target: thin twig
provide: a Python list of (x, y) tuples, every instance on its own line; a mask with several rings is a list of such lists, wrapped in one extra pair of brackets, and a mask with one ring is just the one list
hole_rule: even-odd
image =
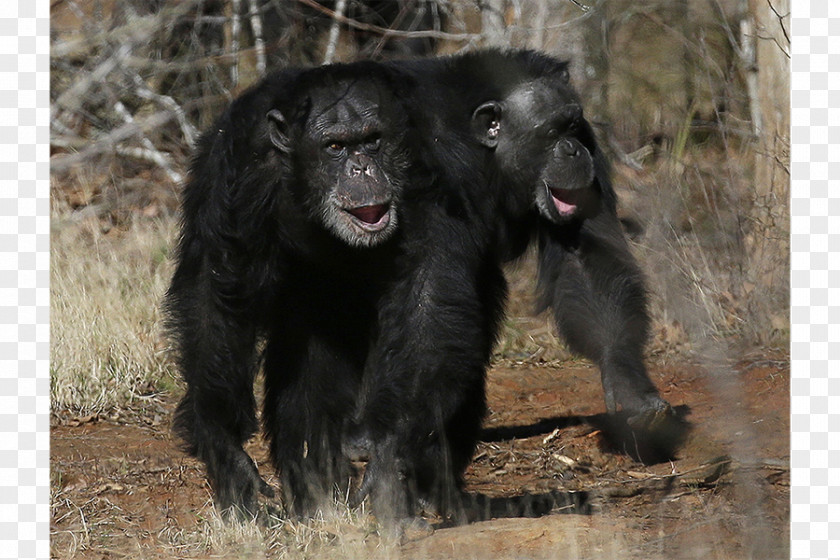
[[(388, 25), (392, 28), (398, 28), (405, 19), (408, 14), (409, 10), (412, 6), (405, 4), (401, 6), (398, 16)], [(375, 59), (379, 56), (387, 41), (387, 37), (382, 36), (372, 52), (371, 58)]]
[[(778, 12), (770, 0), (767, 0), (768, 4), (770, 8), (779, 20), (779, 24), (782, 30), (782, 32), (789, 46), (790, 44), (790, 38), (784, 26), (783, 20), (790, 15), (790, 13), (783, 15)], [(782, 49), (788, 57), (790, 56), (785, 49)]]
[(569, 2), (570, 2), (579, 8), (583, 11), (586, 12), (590, 11), (590, 7), (583, 4), (576, 0), (569, 0)]
[(337, 0), (336, 7), (333, 17), (333, 21), (330, 30), (328, 42), (324, 58), (323, 64), (328, 64), (332, 63), (340, 34), (340, 19), (344, 18), (344, 15), (346, 7), (346, 0)]
[(759, 35), (757, 33), (757, 38), (764, 40), (772, 40), (776, 45), (788, 59), (790, 58), (789, 47), (790, 43), (790, 39), (784, 26), (783, 18), (789, 16), (789, 14), (785, 15), (781, 15), (770, 2), (770, 0), (767, 0), (769, 6), (771, 10), (777, 18), (781, 31), (785, 38), (788, 46), (787, 48), (778, 41), (777, 35), (767, 28), (763, 28), (770, 33), (770, 37)]
[[(643, 476), (642, 480), (647, 481), (653, 481), (684, 478), (688, 475), (700, 472), (707, 472), (709, 470), (728, 466), (732, 464), (732, 459), (728, 458), (723, 458), (680, 472), (674, 472), (662, 475), (643, 473), (639, 473)], [(625, 480), (618, 480), (619, 483), (626, 484), (636, 482), (640, 478), (633, 478)], [(725, 473), (719, 473), (721, 476)], [(719, 474), (715, 472), (714, 474)]]

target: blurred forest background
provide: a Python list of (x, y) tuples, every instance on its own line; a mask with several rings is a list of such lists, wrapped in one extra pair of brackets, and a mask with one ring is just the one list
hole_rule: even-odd
[[(173, 388), (171, 359), (160, 329), (159, 302), (171, 274), (170, 252), (177, 234), (177, 200), (196, 137), (236, 94), (274, 69), (292, 65), (454, 53), (490, 45), (534, 48), (571, 60), (572, 81), (582, 95), (586, 114), (613, 162), (622, 215), (649, 280), (655, 323), (651, 354), (694, 353), (731, 355), (744, 348), (786, 347), (788, 334), (789, 222), (789, 0), (51, 0), (52, 326), (53, 405), (91, 411), (130, 403)], [(527, 262), (510, 271), (514, 295), (497, 359), (544, 360), (563, 358), (564, 351), (546, 320), (528, 314), (530, 279)]]

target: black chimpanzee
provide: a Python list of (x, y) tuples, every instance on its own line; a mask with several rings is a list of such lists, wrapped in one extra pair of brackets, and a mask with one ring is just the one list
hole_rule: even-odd
[(336, 481), (345, 480), (350, 464), (340, 456), (340, 430), (356, 399), (361, 372), (377, 322), (377, 302), (395, 268), (400, 200), (409, 175), (405, 114), (396, 99), (390, 70), (371, 64), (357, 64), (350, 69), (342, 66), (278, 72), (235, 100), (200, 141), (183, 195), (183, 218), (175, 273), (164, 304), (188, 389), (175, 415), (175, 431), (188, 443), (188, 451), (204, 462), (219, 510), (255, 513), (258, 493), (273, 494), (241, 446), (257, 429), (253, 385), (260, 361), (256, 342), (264, 339), (265, 399), (264, 423), (270, 439), (272, 460), (279, 466), (290, 505), (304, 511), (320, 493), (329, 493)]
[[(280, 72), (239, 97), (201, 141), (182, 200), (184, 217), (175, 275), (167, 297), (168, 319), (180, 352), (180, 366), (188, 390), (176, 413), (175, 430), (205, 464), (219, 509), (255, 513), (258, 493), (272, 493), (241, 446), (256, 430), (253, 384), (258, 367), (257, 342), (263, 339), (262, 363), (265, 377), (264, 422), (274, 464), (280, 472), (286, 505), (295, 513), (308, 514), (350, 478), (350, 463), (341, 451), (342, 428), (350, 421), (359, 396), (375, 400), (383, 422), (402, 413), (402, 398), (433, 399), (447, 415), (428, 420), (448, 424), (446, 458), (461, 473), (470, 459), (485, 408), (484, 375), (502, 312), (505, 287), (496, 240), (500, 190), (476, 198), (482, 174), (462, 169), (471, 133), (457, 130), (441, 140), (445, 153), (435, 154), (413, 140), (423, 139), (398, 98), (412, 102), (412, 77), (395, 68), (367, 63)], [(389, 491), (402, 486), (404, 469), (378, 469), (375, 460), (368, 472), (379, 517), (406, 517), (405, 493)], [(387, 450), (403, 439), (392, 438), (377, 442), (377, 450)], [(378, 392), (379, 376), (364, 372), (381, 372), (393, 382)], [(415, 419), (411, 406), (397, 419), (403, 426)], [(492, 153), (487, 150), (481, 165), (492, 166)], [(371, 382), (369, 390), (359, 388), (364, 374)], [(387, 455), (398, 462), (405, 455), (395, 451)]]
[[(498, 260), (484, 265), (490, 290), (484, 300), (494, 319), (506, 289), (497, 272), (501, 262), (520, 256), (535, 236), (539, 243), (539, 288), (542, 304), (553, 309), (559, 329), (573, 349), (600, 365), (608, 412), (613, 413), (621, 406), (641, 433), (672, 413), (647, 375), (642, 356), (649, 324), (642, 276), (626, 242), (616, 214), (616, 197), (611, 185), (607, 163), (569, 83), (566, 63), (529, 51), (484, 51), (453, 57), (392, 63), (415, 79), (411, 98), (428, 159), (436, 167), (439, 193), (451, 191), (456, 184), (466, 191), (468, 204), (495, 208), (496, 215), (467, 230), (480, 252)], [(414, 322), (426, 330), (415, 334), (423, 342), (411, 342), (411, 328), (394, 329), (393, 343), (382, 346), (387, 359), (369, 360), (357, 411), (345, 434), (345, 450), (349, 456), (369, 456), (369, 464), (359, 496), (372, 493), (374, 510), (409, 516), (418, 498), (432, 501), (438, 507), (459, 513), (461, 496), (458, 489), (462, 474), (473, 452), (484, 407), (484, 374), (451, 359), (452, 353), (432, 354), (418, 349), (445, 348), (454, 343), (436, 321), (434, 308), (423, 309), (423, 302), (435, 297), (445, 299), (447, 278), (440, 278), (436, 296), (417, 288), (405, 292), (406, 309), (426, 316)], [(458, 260), (448, 257), (446, 245), (440, 245), (438, 259), (448, 259), (456, 271)], [(489, 336), (495, 338), (497, 322), (490, 322)]]
[(514, 178), (509, 186), (527, 185), (532, 188), (534, 204), (539, 217), (536, 229), (539, 240), (539, 286), (542, 308), (552, 307), (559, 330), (574, 351), (587, 357), (600, 367), (607, 411), (614, 415), (619, 405), (632, 414), (628, 420), (633, 425), (644, 427), (671, 412), (646, 373), (642, 354), (649, 332), (646, 297), (642, 274), (631, 253), (616, 211), (616, 194), (611, 184), (608, 164), (597, 144), (591, 126), (583, 117), (579, 98), (569, 85), (565, 63), (531, 52), (513, 54), (534, 76), (510, 90), (499, 102), (488, 102), (475, 111), (475, 121), (484, 134), (479, 140), (494, 151), (502, 176)]

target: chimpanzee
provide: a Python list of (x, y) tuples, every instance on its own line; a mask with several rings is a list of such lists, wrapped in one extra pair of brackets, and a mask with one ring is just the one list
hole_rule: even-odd
[[(646, 372), (642, 357), (649, 322), (642, 276), (625, 240), (616, 213), (616, 197), (610, 182), (608, 166), (569, 82), (566, 63), (535, 52), (490, 50), (452, 57), (390, 63), (414, 78), (411, 101), (425, 146), (426, 157), (436, 168), (440, 193), (458, 185), (466, 191), (467, 203), (496, 211), (492, 219), (481, 213), (473, 227), (466, 230), (482, 253), (498, 260), (484, 264), (490, 289), (484, 298), (489, 336), (495, 339), (500, 300), (506, 294), (504, 281), (496, 276), (500, 263), (520, 256), (534, 237), (539, 241), (539, 289), (543, 306), (552, 307), (559, 329), (572, 348), (600, 365), (608, 412), (615, 413), (619, 405), (630, 415), (630, 422), (643, 431), (671, 414), (670, 406), (661, 398)], [(453, 341), (441, 337), (434, 308), (423, 309), (424, 300), (446, 297), (445, 278), (439, 278), (440, 289), (432, 297), (419, 289), (406, 290), (407, 307), (426, 317), (415, 321), (416, 326), (426, 326), (418, 345), (405, 341), (412, 329), (396, 329), (393, 342), (382, 346), (388, 359), (369, 360), (356, 414), (345, 432), (345, 451), (349, 456), (370, 458), (359, 496), (371, 493), (375, 509), (398, 517), (410, 515), (419, 498), (460, 516), (460, 479), (473, 451), (484, 410), (484, 375), (456, 361), (447, 363), (416, 350), (420, 347), (447, 349)], [(459, 265), (441, 244), (438, 258), (449, 259), (454, 271)], [(488, 360), (490, 346), (473, 345)], [(441, 356), (451, 360), (452, 352), (441, 352)]]
[(475, 120), (484, 134), (479, 140), (494, 151), (501, 173), (536, 188), (532, 195), (539, 218), (536, 228), (539, 245), (539, 284), (541, 308), (552, 308), (559, 330), (572, 349), (600, 366), (607, 410), (614, 415), (619, 405), (633, 415), (627, 421), (642, 428), (671, 411), (646, 374), (642, 353), (649, 331), (645, 289), (642, 274), (631, 253), (616, 211), (616, 200), (606, 159), (597, 145), (592, 128), (583, 117), (580, 100), (568, 83), (568, 75), (562, 62), (555, 61), (553, 71), (545, 68), (553, 60), (532, 52), (514, 54), (538, 74), (510, 90), (500, 102), (488, 102), (474, 111)]
[[(205, 463), (219, 509), (255, 513), (258, 493), (272, 494), (241, 445), (257, 430), (253, 382), (261, 361), (265, 380), (263, 421), (289, 510), (306, 515), (333, 496), (332, 489), (350, 479), (351, 466), (341, 447), (342, 428), (349, 423), (359, 397), (375, 399), (383, 421), (402, 411), (400, 399), (414, 396), (453, 400), (432, 423), (449, 422), (446, 459), (461, 473), (470, 459), (484, 411), (484, 375), (502, 312), (506, 285), (495, 240), (500, 191), (476, 198), (483, 184), (468, 182), (483, 175), (461, 168), (468, 137), (458, 130), (440, 141), (446, 155), (429, 152), (409, 109), (397, 100), (413, 101), (413, 77), (396, 68), (368, 63), (285, 71), (272, 76), (238, 98), (200, 142), (183, 197), (183, 223), (175, 274), (165, 302), (188, 392), (176, 411), (175, 428), (193, 454)], [(403, 469), (378, 469), (376, 460), (368, 471), (379, 517), (405, 517), (406, 495), (389, 489), (401, 487)], [(488, 151), (469, 160), (490, 167), (494, 155)], [(378, 392), (379, 376), (366, 371), (381, 372), (393, 381)], [(363, 375), (371, 381), (369, 390), (360, 388)], [(376, 450), (387, 451), (391, 443), (381, 441)], [(256, 355), (259, 340), (265, 341), (261, 356)], [(401, 461), (403, 452), (388, 455)]]
[[(218, 509), (252, 515), (256, 510), (258, 492), (273, 495), (242, 446), (257, 429), (253, 383), (261, 360), (265, 369), (265, 427), (270, 439), (272, 460), (280, 469), (290, 505), (302, 510), (346, 476), (350, 464), (340, 454), (340, 430), (356, 399), (361, 372), (377, 320), (377, 302), (396, 266), (401, 198), (410, 173), (406, 120), (389, 70), (373, 64), (280, 71), (237, 98), (200, 141), (183, 194), (182, 230), (176, 256), (177, 266), (164, 302), (187, 391), (175, 414), (174, 428), (187, 444), (187, 450), (205, 464)], [(261, 359), (257, 352), (258, 340), (265, 340)]]

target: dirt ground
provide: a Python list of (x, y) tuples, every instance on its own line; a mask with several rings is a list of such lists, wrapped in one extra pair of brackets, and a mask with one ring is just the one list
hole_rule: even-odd
[[(371, 556), (393, 558), (523, 559), (678, 558), (789, 558), (789, 363), (783, 355), (751, 355), (722, 373), (687, 362), (651, 364), (651, 375), (666, 397), (685, 418), (691, 429), (672, 459), (646, 464), (625, 453), (605, 417), (598, 370), (584, 362), (564, 362), (540, 366), (511, 364), (490, 369), (488, 383), (490, 410), (481, 444), (467, 475), (467, 491), (496, 499), (551, 492), (569, 502), (538, 518), (500, 518), (423, 533), (398, 545), (388, 545), (377, 536), (375, 523), (357, 510), (348, 530), (287, 523), (256, 548), (226, 545), (212, 534), (219, 531), (200, 465), (180, 452), (168, 429), (173, 403), (154, 399), (138, 414), (79, 418), (56, 412), (52, 428), (52, 554), (54, 558), (243, 558), (247, 557), (342, 558), (372, 550)], [(265, 462), (265, 446), (258, 439), (248, 446), (269, 481), (277, 484)], [(346, 548), (353, 537), (367, 548)]]

